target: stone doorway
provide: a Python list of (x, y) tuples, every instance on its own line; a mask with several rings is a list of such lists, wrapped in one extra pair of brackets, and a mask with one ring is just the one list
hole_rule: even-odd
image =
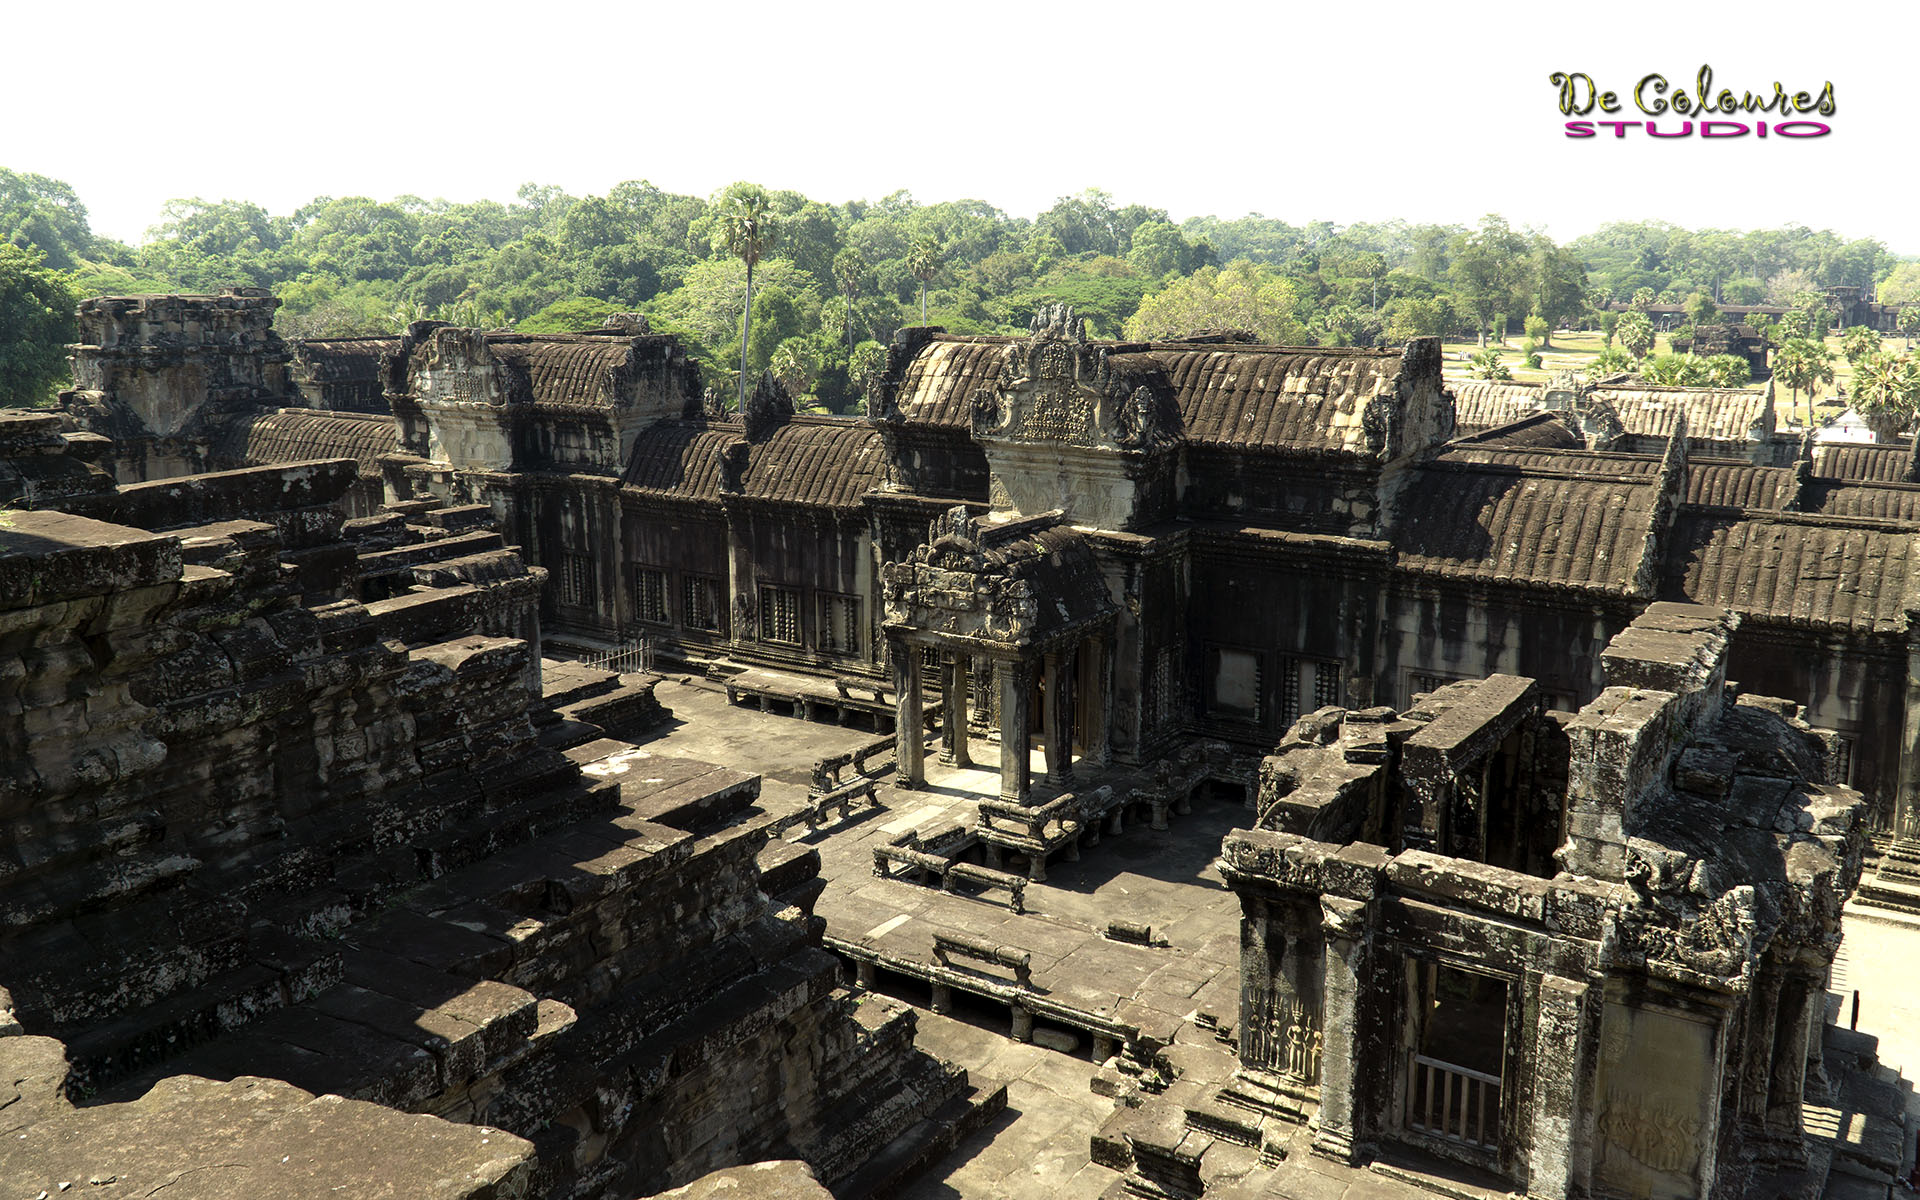
[(1408, 962), (1410, 1000), (1407, 1066), (1405, 1078), (1404, 1129), (1427, 1143), (1492, 1167), (1500, 1145), (1507, 1053), (1508, 983), (1501, 978), (1411, 958)]

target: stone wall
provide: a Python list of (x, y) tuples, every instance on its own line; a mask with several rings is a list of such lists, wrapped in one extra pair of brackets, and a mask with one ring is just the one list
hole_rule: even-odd
[[(206, 1101), (181, 1123), (216, 1119), (250, 1093), (175, 1078), (285, 1080), (273, 1111), (298, 1120), (319, 1092), (506, 1131), (497, 1179), (422, 1194), (628, 1199), (744, 1160), (800, 1156), (828, 1181), (847, 1179), (892, 1138), (943, 1106), (969, 1108), (965, 1075), (913, 1050), (911, 1011), (882, 1002), (852, 1006), (810, 911), (819, 859), (808, 849), (771, 844), (755, 775), (648, 754), (584, 719), (659, 711), (644, 681), (551, 715), (537, 712), (540, 571), (503, 543), (486, 508), (418, 501), (348, 524), (331, 503), (354, 476), (350, 462), (194, 476), (89, 495), (88, 514), (10, 510), (0, 522), (0, 808), (8, 830), (0, 889), (0, 999), (13, 1033), (58, 1039), (66, 1096), (82, 1107), (43, 1128), (74, 1145), (139, 1127), (176, 1092)], [(316, 1137), (387, 1139), (380, 1123), (333, 1118)], [(56, 1172), (90, 1154), (18, 1159), (10, 1140), (0, 1162)], [(286, 1195), (260, 1180), (249, 1194)]]
[(81, 341), (70, 348), (75, 389), (62, 395), (62, 405), (82, 428), (114, 440), (109, 467), (123, 484), (209, 470), (224, 421), (278, 401), (286, 392), (285, 367), (291, 351), (272, 329), (273, 312), (281, 302), (258, 289), (241, 288), (210, 295), (100, 297), (84, 300), (77, 311)]
[[(1828, 1086), (1818, 1073), (1820, 1001), (1838, 944), (1840, 906), (1859, 881), (1867, 805), (1858, 792), (1826, 782), (1831, 738), (1798, 721), (1792, 704), (1740, 695), (1725, 683), (1734, 619), (1702, 607), (1657, 603), (1609, 642), (1601, 658), (1609, 686), (1575, 715), (1545, 711), (1534, 681), (1504, 676), (1447, 685), (1404, 712), (1326, 710), (1299, 724), (1261, 768), (1260, 828), (1227, 837), (1224, 869), (1246, 912), (1236, 1102), (1315, 1118), (1317, 1152), (1353, 1163), (1401, 1143), (1494, 1172), (1533, 1195), (1639, 1194), (1727, 1197), (1749, 1194), (1767, 1172), (1795, 1172), (1808, 1161), (1800, 1106)], [(1477, 987), (1495, 997), (1483, 1013), (1459, 997)], [(1312, 1035), (1313, 1058), (1299, 1056), (1300, 1028)], [(1452, 1097), (1443, 1108), (1428, 1104), (1436, 1086)]]

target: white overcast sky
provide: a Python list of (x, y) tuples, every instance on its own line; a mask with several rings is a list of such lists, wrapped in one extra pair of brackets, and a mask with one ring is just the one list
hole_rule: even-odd
[[(836, 202), (908, 189), (922, 202), (975, 197), (1028, 217), (1088, 186), (1185, 216), (1255, 212), (1287, 220), (1471, 222), (1491, 210), (1566, 240), (1616, 218), (1742, 229), (1796, 223), (1881, 239), (1897, 252), (1920, 256), (1920, 5), (1736, 1), (1684, 5), (1461, 5), (1367, 2), (950, 3), (475, 3), (18, 3), (4, 17), (12, 52), (0, 88), (0, 166), (62, 178), (78, 189), (98, 232), (137, 241), (169, 197), (244, 198), (283, 214), (319, 194), (509, 199), (528, 180), (596, 194), (627, 178), (702, 196), (742, 178)], [(1689, 83), (1703, 62), (1736, 91), (1836, 87), (1832, 135), (1818, 140), (1567, 140), (1548, 75), (1581, 70), (1623, 94), (1650, 71)]]

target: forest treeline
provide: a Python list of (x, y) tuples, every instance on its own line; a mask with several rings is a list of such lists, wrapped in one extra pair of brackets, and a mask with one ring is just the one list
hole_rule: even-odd
[[(1206, 327), (1246, 328), (1265, 341), (1337, 345), (1396, 343), (1420, 335), (1470, 336), (1578, 324), (1612, 300), (1780, 301), (1834, 284), (1879, 288), (1891, 299), (1920, 299), (1920, 264), (1899, 262), (1881, 242), (1803, 228), (1694, 231), (1659, 222), (1614, 223), (1562, 244), (1491, 214), (1472, 227), (1401, 222), (1297, 225), (1261, 216), (1186, 218), (1087, 189), (1029, 220), (974, 199), (922, 204), (907, 193), (832, 205), (792, 192), (736, 184), (703, 199), (632, 181), (587, 197), (529, 183), (512, 203), (321, 197), (284, 216), (247, 201), (174, 200), (138, 246), (94, 235), (82, 199), (63, 182), (0, 169), (0, 377), (55, 358), (64, 334), (44, 279), (74, 295), (213, 290), (233, 284), (268, 288), (283, 300), (278, 326), (287, 338), (386, 333), (422, 317), (533, 332), (588, 328), (615, 312), (638, 312), (690, 343), (716, 391), (732, 394), (740, 364), (749, 256), (754, 258), (746, 371), (770, 370), (835, 412), (854, 405), (893, 329), (923, 320), (958, 332), (1021, 333), (1038, 306), (1071, 303), (1098, 337), (1167, 337)], [(754, 255), (743, 255), (734, 218), (745, 195), (765, 214)]]

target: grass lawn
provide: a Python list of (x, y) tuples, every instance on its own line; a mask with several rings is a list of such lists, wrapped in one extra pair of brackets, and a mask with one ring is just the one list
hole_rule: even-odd
[[(1510, 337), (1504, 345), (1489, 340), (1489, 345), (1500, 350), (1502, 364), (1510, 370), (1516, 382), (1544, 382), (1555, 372), (1564, 370), (1587, 371), (1591, 361), (1603, 348), (1602, 335), (1597, 331), (1559, 330), (1551, 335), (1549, 348), (1541, 350), (1542, 368), (1537, 371), (1526, 366), (1525, 357), (1520, 348), (1523, 338)], [(1480, 348), (1475, 341), (1447, 341), (1442, 344), (1444, 373), (1447, 378), (1466, 379), (1472, 376), (1468, 361)], [(1665, 353), (1671, 351), (1662, 335), (1657, 341), (1655, 353)]]

